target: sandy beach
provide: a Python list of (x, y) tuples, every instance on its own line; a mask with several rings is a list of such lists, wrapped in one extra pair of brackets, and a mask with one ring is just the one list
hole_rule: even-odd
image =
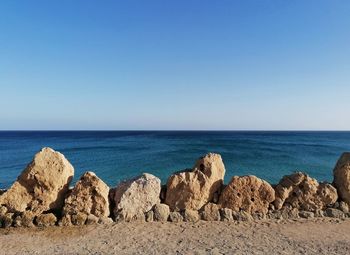
[(207, 222), (201, 221), (197, 223), (161, 223), (157, 222), (149, 223), (116, 223), (109, 225), (98, 225), (90, 226), (35, 228), (28, 229), (22, 228), (0, 229), (1, 254), (131, 254), (350, 254), (350, 219), (343, 220), (326, 218), (321, 219), (294, 220), (247, 222)]

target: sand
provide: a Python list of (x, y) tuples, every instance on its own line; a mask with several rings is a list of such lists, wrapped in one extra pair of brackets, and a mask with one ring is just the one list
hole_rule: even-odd
[(122, 223), (107, 225), (101, 225), (74, 227), (55, 227), (26, 229), (22, 228), (0, 229), (0, 254), (130, 254), (350, 254), (350, 219), (339, 220), (339, 219), (322, 218), (322, 219), (270, 221), (251, 222), (247, 223), (239, 222), (206, 222), (202, 221), (197, 223)]

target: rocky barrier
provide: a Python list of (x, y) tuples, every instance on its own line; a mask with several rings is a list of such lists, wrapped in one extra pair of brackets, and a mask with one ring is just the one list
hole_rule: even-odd
[(49, 148), (42, 148), (9, 189), (0, 191), (0, 227), (32, 227), (63, 226), (93, 224), (107, 224), (124, 221), (196, 222), (200, 220), (211, 221), (245, 221), (269, 219), (286, 219), (324, 217), (345, 218), (350, 216), (349, 208), (350, 202), (350, 153), (344, 153), (338, 161), (333, 171), (334, 177), (333, 183), (320, 183), (303, 172), (297, 172), (283, 177), (277, 185), (271, 185), (267, 182), (255, 176), (234, 176), (227, 185), (224, 185), (225, 167), (220, 154), (210, 153), (197, 160), (193, 168), (175, 173), (169, 177), (166, 185), (161, 185), (160, 179), (153, 175), (146, 173), (132, 179), (121, 182), (115, 188), (110, 188), (92, 172), (87, 172), (82, 175), (73, 188), (68, 188), (74, 174), (74, 168), (62, 154)]

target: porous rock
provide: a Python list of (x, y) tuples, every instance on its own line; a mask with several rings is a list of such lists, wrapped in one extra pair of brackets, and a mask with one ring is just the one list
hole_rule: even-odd
[(40, 152), (36, 154), (33, 160), (25, 169), (17, 179), (17, 181), (4, 193), (0, 197), (0, 204), (5, 205), (10, 212), (19, 212), (30, 211), (37, 215), (49, 210), (61, 210), (63, 205), (65, 196), (68, 189), (69, 184), (72, 179), (74, 172), (73, 166), (68, 161), (62, 154), (49, 148), (43, 148)]
[(219, 191), (223, 183), (225, 172), (225, 167), (221, 157), (219, 154), (209, 153), (197, 161), (193, 169), (173, 174), (168, 180), (167, 185), (167, 189), (165, 203), (168, 204), (171, 210), (175, 211), (187, 209), (194, 210), (198, 210), (204, 206), (204, 205), (213, 200), (214, 194)]
[(344, 218), (345, 216), (345, 215), (341, 210), (333, 208), (327, 208), (324, 213), (326, 217), (339, 218)]
[(145, 173), (140, 176), (120, 183), (111, 193), (112, 200), (115, 205), (113, 212), (115, 217), (117, 221), (122, 220), (127, 221), (131, 221), (139, 219), (142, 214), (144, 219), (144, 214), (152, 209), (152, 207), (160, 202), (159, 196), (160, 196), (161, 185), (160, 179), (150, 174)]
[(86, 225), (90, 225), (97, 224), (99, 222), (99, 218), (93, 214), (89, 214), (87, 217), (86, 221)]
[(197, 222), (201, 219), (200, 218), (198, 211), (187, 209), (186, 208), (183, 212), (183, 218), (185, 222)]
[(38, 216), (35, 218), (35, 222), (38, 227), (46, 227), (53, 226), (55, 225), (57, 220), (56, 216), (52, 213), (47, 213), (49, 214), (42, 214)]
[(276, 199), (274, 202), (276, 209), (280, 209), (284, 205), (289, 205), (294, 208), (298, 208), (300, 210), (309, 211), (313, 212), (318, 209), (323, 209), (332, 204), (336, 202), (338, 197), (336, 189), (331, 185), (327, 183), (318, 183), (316, 179), (311, 178), (304, 173), (298, 172), (288, 176), (284, 176), (277, 186), (275, 187), (276, 195)]
[[(86, 223), (88, 215), (84, 213), (80, 212), (76, 213), (78, 214), (72, 215), (70, 216), (71, 220), (71, 223), (74, 225), (84, 225)], [(67, 220), (68, 225), (69, 224), (69, 220)]]
[(74, 215), (80, 212), (88, 215), (92, 214), (98, 218), (103, 216), (105, 217), (109, 216), (110, 212), (109, 207), (109, 200), (108, 196), (109, 192), (109, 187), (99, 178), (92, 172), (85, 172), (81, 177), (65, 200), (65, 204), (63, 210), (63, 215)]
[(183, 215), (182, 217), (181, 213), (174, 211), (176, 212), (170, 212), (169, 217), (169, 221), (172, 222), (176, 223), (178, 222), (182, 222), (183, 220)]
[(218, 211), (220, 211), (221, 221), (233, 221), (232, 210), (228, 208), (222, 208)]
[(243, 210), (249, 213), (261, 213), (265, 214), (268, 212), (269, 204), (274, 201), (275, 197), (275, 192), (271, 185), (265, 181), (261, 179), (254, 176), (234, 176), (228, 185), (226, 186), (221, 195), (218, 204), (223, 208), (229, 208), (234, 211), (238, 211)]
[(341, 155), (333, 171), (334, 179), (333, 183), (336, 188), (337, 188), (339, 196), (342, 200), (350, 204), (350, 152), (346, 152)]
[(238, 211), (233, 211), (232, 214), (234, 220), (239, 221), (252, 221), (253, 219), (253, 217), (249, 213), (245, 211), (241, 211), (237, 212)]

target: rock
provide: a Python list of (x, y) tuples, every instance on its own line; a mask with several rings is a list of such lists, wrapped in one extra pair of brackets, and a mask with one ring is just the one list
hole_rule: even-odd
[(145, 218), (146, 222), (153, 222), (154, 220), (154, 214), (153, 210), (149, 211), (145, 213)]
[(345, 213), (348, 213), (349, 211), (349, 205), (346, 203), (342, 201), (341, 201), (339, 205), (339, 209)]
[(155, 221), (166, 222), (168, 219), (170, 211), (169, 206), (165, 204), (156, 204), (153, 209), (154, 215), (154, 219)]
[(219, 206), (232, 209), (234, 211), (238, 211), (243, 210), (251, 214), (254, 213), (261, 213), (265, 214), (268, 212), (269, 204), (275, 200), (275, 192), (271, 185), (265, 181), (254, 176), (245, 176), (241, 177), (235, 176), (225, 188), (222, 193), (219, 200)]
[(240, 212), (233, 211), (232, 214), (234, 220), (239, 221), (252, 221), (253, 219), (253, 218), (248, 212), (244, 211), (238, 211)]
[(173, 223), (182, 222), (183, 220), (183, 216), (178, 212), (170, 212), (169, 217), (170, 222), (175, 222)]
[(56, 216), (52, 213), (47, 213), (49, 214), (42, 214), (38, 216), (35, 218), (35, 222), (38, 227), (46, 227), (53, 226), (55, 225), (57, 220)]
[(111, 218), (107, 217), (100, 217), (98, 223), (101, 224), (106, 225), (113, 224), (114, 222)]
[(0, 216), (2, 216), (6, 214), (7, 212), (7, 208), (4, 206), (0, 206)]
[(93, 214), (97, 219), (100, 217), (108, 217), (110, 214), (108, 193), (109, 195), (109, 187), (100, 179), (92, 172), (86, 172), (80, 179), (76, 184), (68, 196), (65, 200), (65, 204), (63, 210), (63, 215), (74, 215), (80, 213), (78, 212), (88, 215)]
[(99, 218), (93, 214), (89, 214), (87, 217), (86, 221), (86, 225), (93, 225), (98, 223), (99, 222)]
[(168, 204), (172, 211), (176, 211), (188, 209), (193, 210), (198, 210), (208, 203), (212, 201), (215, 193), (219, 191), (223, 183), (225, 168), (221, 157), (219, 154), (209, 153), (197, 161), (193, 169), (185, 172), (175, 173), (168, 179), (165, 203)]
[(17, 216), (14, 221), (14, 226), (17, 227), (33, 227), (35, 226), (33, 222), (34, 222), (34, 216), (32, 212), (27, 211), (25, 212), (24, 212), (20, 215)]
[(4, 228), (7, 228), (12, 226), (14, 213), (7, 213), (1, 216), (0, 217), (0, 226)]
[(266, 214), (262, 213), (253, 213), (252, 216), (253, 219), (257, 221), (259, 220), (263, 220), (266, 219)]
[(312, 218), (314, 218), (314, 213), (312, 212), (304, 211), (300, 211), (299, 213), (299, 217), (307, 219)]
[(145, 173), (133, 179), (126, 181), (120, 183), (114, 190), (112, 194), (112, 198), (115, 205), (113, 212), (117, 220), (122, 220), (129, 221), (137, 219), (142, 214), (144, 218), (144, 214), (152, 209), (154, 205), (159, 203), (161, 199), (159, 199), (161, 187), (160, 183), (160, 179), (150, 174)]
[(297, 208), (304, 211), (311, 211), (313, 212), (318, 209), (323, 209), (330, 205), (335, 203), (338, 197), (336, 189), (332, 185), (325, 183), (319, 183), (314, 179), (303, 173), (299, 172), (288, 176), (284, 176), (277, 186), (275, 187), (276, 195), (276, 199), (274, 202), (276, 209), (280, 209), (284, 205), (288, 204), (294, 208)]
[(71, 216), (72, 215), (66, 215), (63, 217), (62, 218), (58, 223), (58, 226), (70, 226), (72, 225)]
[(232, 210), (228, 208), (222, 208), (219, 210), (220, 214), (221, 221), (233, 221)]
[(84, 225), (86, 222), (87, 218), (87, 214), (79, 212), (77, 214), (73, 215), (71, 215), (71, 223), (74, 225)]
[(207, 203), (201, 210), (201, 215), (203, 220), (208, 221), (220, 221), (220, 214), (219, 209), (217, 204), (211, 203)]
[(346, 152), (341, 155), (341, 156), (336, 165), (333, 171), (334, 179), (333, 184), (334, 182), (334, 185), (337, 189), (339, 196), (342, 200), (350, 204), (350, 152)]
[(316, 209), (314, 213), (314, 216), (320, 218), (325, 216), (324, 213), (324, 211), (320, 209)]
[(340, 210), (333, 208), (327, 208), (325, 211), (325, 215), (326, 217), (339, 218), (344, 218), (345, 216), (345, 214)]
[(9, 211), (14, 212), (19, 212), (30, 211), (37, 215), (49, 210), (51, 211), (56, 210), (60, 211), (63, 205), (65, 196), (68, 190), (69, 184), (73, 177), (74, 171), (73, 167), (64, 156), (64, 155), (49, 148), (43, 148), (40, 152), (36, 154), (33, 160), (25, 169), (17, 179), (10, 189), (0, 196), (0, 204), (6, 206)]
[(186, 208), (183, 212), (183, 218), (185, 222), (197, 222), (201, 219), (200, 218), (198, 211), (187, 209)]

